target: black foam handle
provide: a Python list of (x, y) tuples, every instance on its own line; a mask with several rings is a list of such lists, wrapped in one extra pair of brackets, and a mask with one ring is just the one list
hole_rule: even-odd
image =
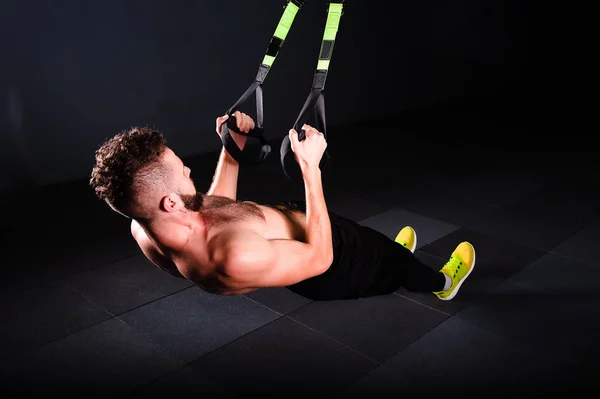
[(233, 113), (229, 114), (228, 112), (229, 117), (225, 124), (222, 125), (222, 129), (225, 125), (229, 130), (239, 134), (244, 135), (251, 137), (259, 138), (263, 136), (263, 129), (256, 126), (252, 129), (245, 133), (239, 130), (237, 126), (237, 120)]
[(304, 129), (300, 129), (300, 131), (298, 133), (298, 140), (300, 141), (304, 141), (306, 138), (306, 131)]
[[(221, 125), (221, 140), (226, 150), (239, 164), (252, 165), (258, 164), (266, 160), (271, 152), (271, 147), (262, 134), (263, 129), (258, 127), (253, 128), (247, 133), (241, 132), (237, 127), (237, 119), (231, 114), (227, 122)], [(258, 138), (262, 144), (261, 151), (257, 158), (252, 157), (241, 149), (239, 147), (233, 138), (231, 132)]]
[[(302, 128), (309, 117), (309, 112), (314, 109), (316, 122), (316, 128), (327, 138), (325, 115), (324, 95), (322, 90), (313, 89), (306, 101), (293, 127), (298, 134), (298, 140), (302, 141), (306, 139), (306, 131)], [(289, 179), (297, 183), (303, 183), (303, 177), (301, 171), (291, 147), (289, 136), (284, 136), (280, 150), (281, 162), (284, 172)], [(320, 169), (324, 172), (329, 169), (331, 158), (327, 149), (323, 155), (319, 164)]]
[[(291, 147), (291, 142), (289, 137), (287, 134), (283, 139), (280, 151), (280, 158), (284, 173), (288, 178), (298, 184), (302, 184), (304, 180), (301, 170)], [(320, 161), (319, 166), (322, 172), (328, 171), (331, 165), (331, 158), (328, 151), (326, 149)], [(299, 134), (299, 142), (300, 140), (300, 132)]]
[(237, 125), (237, 121), (236, 117), (232, 114), (227, 114), (229, 115), (228, 119), (225, 124), (229, 130), (235, 132), (239, 134), (243, 134), (242, 133), (238, 128)]
[(221, 126), (221, 133), (220, 135), (222, 143), (229, 155), (239, 163), (242, 163), (245, 159), (243, 152), (239, 147), (233, 138), (229, 130), (230, 130), (228, 123), (223, 123)]

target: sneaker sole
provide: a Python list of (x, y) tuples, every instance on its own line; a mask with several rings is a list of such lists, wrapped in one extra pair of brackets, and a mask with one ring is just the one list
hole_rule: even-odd
[(456, 288), (448, 297), (444, 298), (438, 298), (441, 300), (448, 301), (454, 298), (460, 289), (465, 280), (467, 279), (474, 269), (474, 268), (476, 261), (476, 255), (474, 247), (469, 243), (469, 244), (473, 250), (473, 263), (470, 270), (469, 271), (465, 276), (458, 284)]

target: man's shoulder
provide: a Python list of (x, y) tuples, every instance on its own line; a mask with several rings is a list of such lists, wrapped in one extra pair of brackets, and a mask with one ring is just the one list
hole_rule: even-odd
[(242, 226), (233, 226), (220, 230), (207, 241), (206, 249), (211, 253), (219, 253), (224, 255), (228, 255), (249, 249), (258, 242), (265, 240), (264, 236), (260, 235), (256, 230), (249, 228), (245, 228)]
[(268, 245), (268, 240), (254, 229), (241, 227), (235, 228), (227, 228), (214, 235), (209, 241), (206, 248), (211, 259), (221, 272), (229, 274), (246, 263), (255, 261), (257, 257), (264, 256), (266, 250), (265, 245)]

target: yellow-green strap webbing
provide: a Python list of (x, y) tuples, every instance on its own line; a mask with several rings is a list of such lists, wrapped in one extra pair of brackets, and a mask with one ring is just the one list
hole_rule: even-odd
[(280, 49), (288, 34), (298, 12), (304, 1), (289, 1), (286, 6), (283, 14), (278, 24), (271, 40), (271, 42), (263, 59), (262, 64), (268, 67), (271, 67)]

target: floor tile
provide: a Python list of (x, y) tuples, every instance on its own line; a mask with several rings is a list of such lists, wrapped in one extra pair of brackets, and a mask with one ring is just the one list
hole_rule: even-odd
[(600, 270), (597, 266), (588, 264), (573, 258), (551, 253), (547, 253), (508, 279), (508, 283), (521, 285), (542, 292), (544, 295), (549, 294), (562, 294), (567, 298), (572, 295), (580, 296), (582, 300), (586, 297), (593, 298), (600, 288)]
[(466, 241), (469, 242), (474, 246), (476, 259), (475, 267), (469, 279), (480, 273), (490, 274), (502, 278), (506, 278), (512, 275), (543, 255), (544, 251), (521, 245), (505, 240), (470, 230), (470, 228), (461, 228), (422, 248), (423, 253), (424, 252), (447, 260), (460, 242)]
[(415, 229), (417, 236), (417, 248), (420, 248), (458, 229), (458, 226), (399, 209), (392, 209), (387, 211), (360, 221), (360, 224), (369, 227), (382, 233), (391, 239), (395, 239), (396, 235), (404, 226), (409, 225)]
[(59, 281), (11, 294), (5, 292), (1, 295), (2, 299), (3, 328), (0, 333), (0, 337), (2, 358), (11, 356), (34, 347), (41, 345), (108, 319), (111, 315), (94, 303), (71, 289), (63, 283)]
[(600, 246), (598, 242), (600, 238), (600, 219), (598, 219), (583, 228), (572, 236), (568, 238), (556, 247), (552, 249), (552, 252), (573, 257), (593, 265), (600, 266)]
[(116, 319), (111, 319), (48, 344), (9, 363), (2, 363), (3, 391), (21, 394), (79, 396), (93, 396), (102, 395), (119, 396), (182, 366), (182, 362), (175, 359), (151, 342), (143, 338), (132, 329)]
[(133, 398), (162, 398), (174, 395), (188, 395), (195, 394), (210, 398), (217, 398), (226, 397), (226, 388), (200, 372), (200, 371), (190, 365), (187, 365), (159, 379), (141, 387), (132, 392), (128, 397)]
[(273, 287), (271, 288), (265, 288), (245, 294), (250, 299), (257, 302), (278, 313), (284, 315), (304, 306), (312, 301), (295, 293), (284, 287)]
[(218, 384), (228, 388), (228, 392), (250, 394), (286, 396), (318, 394), (328, 395), (348, 385), (355, 379), (365, 374), (378, 364), (306, 327), (284, 317), (190, 364)]
[(361, 378), (354, 382), (348, 387), (341, 392), (340, 397), (347, 398), (362, 398), (373, 397), (377, 398), (386, 397), (392, 397), (411, 393), (406, 390), (406, 381), (398, 371), (384, 364), (382, 364)]
[(388, 206), (382, 204), (375, 199), (367, 198), (355, 195), (351, 193), (336, 192), (325, 198), (329, 211), (338, 215), (349, 219), (358, 222), (364, 219), (371, 217), (388, 210)]
[(156, 343), (177, 358), (187, 363), (232, 341), (256, 329), (277, 319), (280, 315), (242, 296), (227, 297), (209, 294), (196, 287), (192, 287), (185, 290), (118, 316), (122, 320), (146, 337)]
[(454, 316), (490, 331), (527, 344), (539, 352), (554, 356), (564, 356), (585, 351), (590, 344), (596, 341), (600, 330), (600, 303), (597, 296), (584, 291), (542, 291), (519, 284), (506, 282), (496, 288), (480, 302), (459, 312)]
[[(546, 388), (547, 395), (553, 388), (548, 386), (546, 380), (549, 375), (559, 376), (567, 371), (564, 366), (571, 363), (555, 357), (538, 353), (524, 345), (455, 318), (450, 318), (423, 336), (384, 364), (398, 372), (395, 384), (398, 393), (426, 395), (444, 395), (451, 386), (454, 394), (468, 397), (475, 396), (510, 397), (537, 394)], [(558, 386), (561, 381), (556, 381), (554, 385)], [(460, 385), (455, 382), (464, 381)]]
[(370, 192), (384, 204), (390, 207), (402, 208), (409, 203), (415, 203), (419, 200), (426, 198), (432, 202), (436, 200), (442, 202), (443, 197), (456, 181), (458, 177), (447, 170), (425, 170), (421, 165), (417, 171), (413, 170), (407, 175), (398, 176), (399, 178), (389, 181), (384, 185), (377, 187), (377, 189), (372, 188)]
[(475, 221), (485, 216), (495, 209), (493, 205), (479, 203), (470, 199), (460, 198), (445, 194), (439, 193), (435, 195), (411, 196), (401, 203), (401, 207), (409, 211), (439, 220), (450, 223), (457, 226), (462, 226)]
[(353, 300), (314, 302), (288, 315), (291, 318), (363, 354), (379, 362), (385, 361), (421, 335), (446, 319), (447, 315), (392, 294)]
[(59, 277), (65, 277), (110, 264), (114, 262), (140, 254), (141, 250), (127, 229), (123, 231), (112, 236), (99, 238), (89, 242), (73, 247), (66, 249), (57, 246), (59, 252), (50, 256), (50, 267), (55, 275)]
[(562, 182), (564, 183), (554, 184), (522, 199), (511, 205), (493, 212), (489, 216), (467, 226), (474, 230), (544, 250), (550, 250), (571, 236), (600, 215), (600, 196), (597, 192), (598, 188), (589, 185), (585, 186), (580, 186)]
[(101, 267), (65, 278), (66, 282), (77, 291), (98, 304), (113, 315), (119, 314), (187, 288), (194, 285), (189, 280), (175, 277), (159, 269), (148, 260), (145, 256), (141, 254)]
[(516, 169), (505, 168), (484, 169), (470, 176), (465, 176), (458, 179), (456, 183), (449, 188), (448, 193), (455, 197), (460, 198), (468, 199), (479, 205), (500, 207), (508, 205), (554, 182), (551, 176), (529, 173)]
[(531, 209), (522, 209), (513, 208), (498, 210), (477, 222), (467, 225), (469, 229), (508, 240), (520, 244), (536, 248), (545, 251), (550, 250), (576, 232), (580, 227), (580, 223), (574, 220), (568, 219), (552, 219), (551, 214), (539, 214), (531, 213)]
[[(3, 276), (0, 282), (0, 289), (1, 295), (8, 297), (12, 295), (16, 295), (20, 292), (57, 283), (60, 280), (48, 270), (44, 270), (41, 266), (37, 269), (29, 268), (26, 261), (22, 263), (14, 259), (6, 260), (7, 262), (3, 271)], [(38, 266), (43, 263), (39, 262)]]

